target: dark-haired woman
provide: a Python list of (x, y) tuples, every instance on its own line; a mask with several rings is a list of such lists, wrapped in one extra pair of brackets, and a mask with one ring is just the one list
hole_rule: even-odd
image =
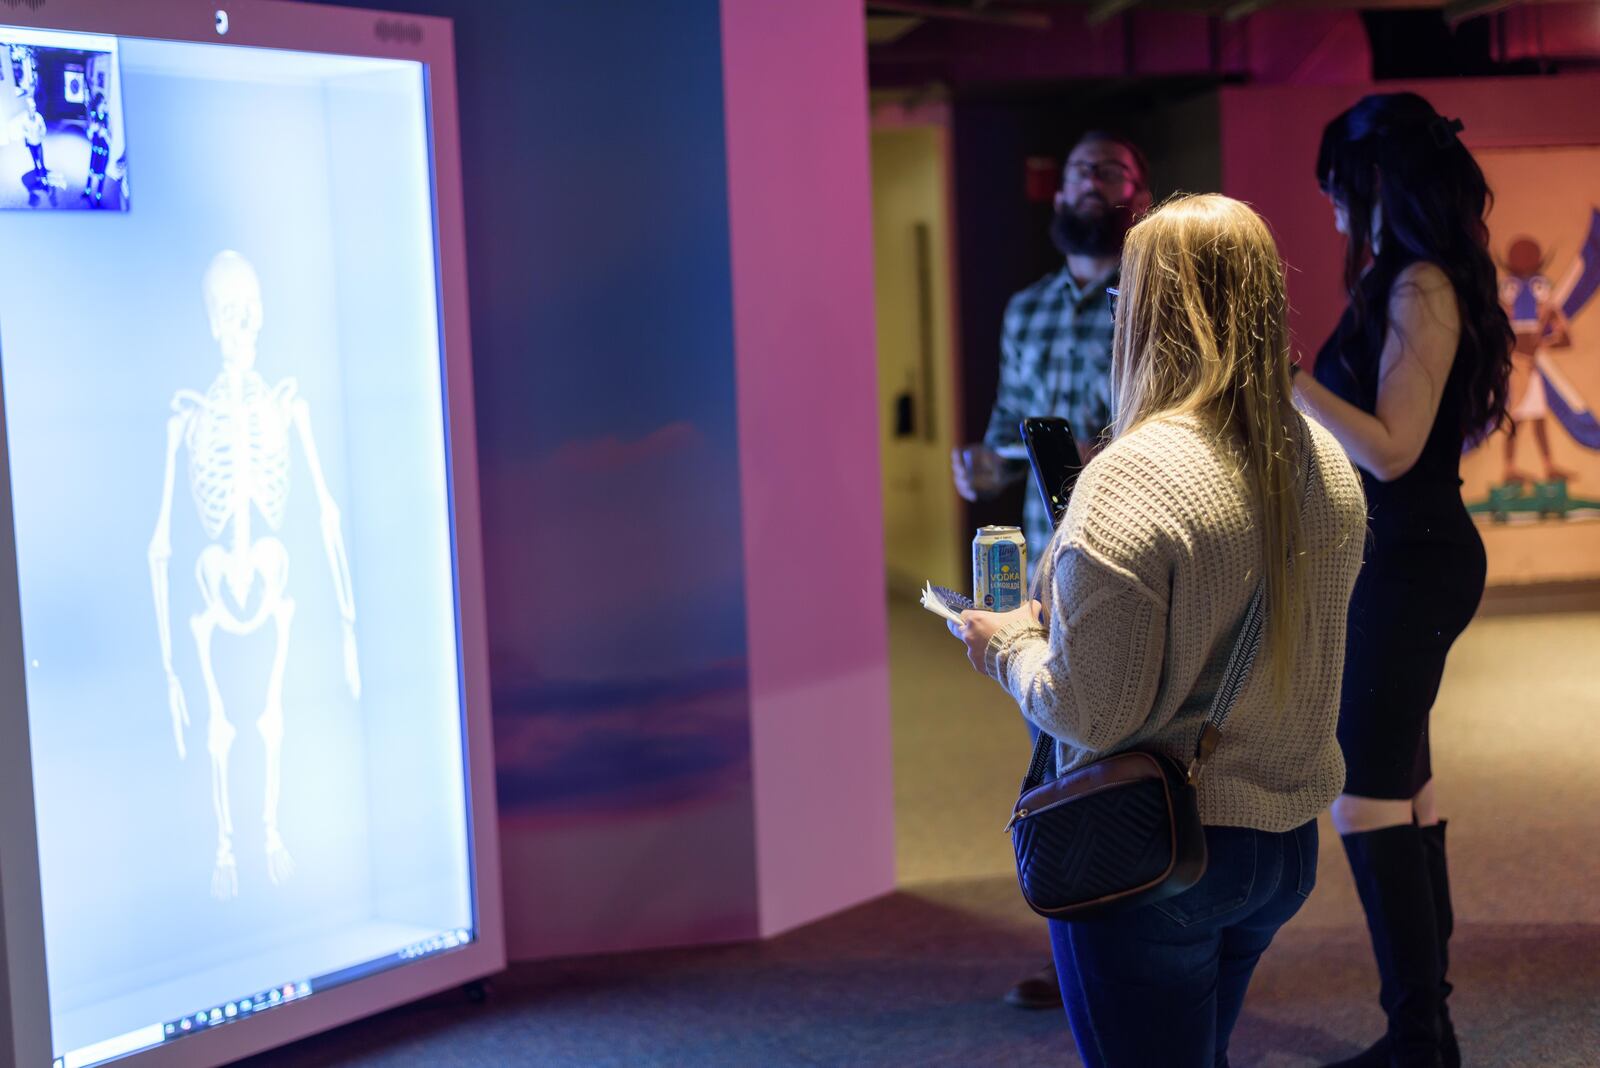
[(109, 163), (110, 144), (109, 111), (103, 93), (96, 93), (88, 115), (88, 135), (90, 150), (86, 183), (82, 196), (90, 201), (91, 207), (103, 207), (104, 185)]
[(1360, 469), (1368, 500), (1370, 532), (1366, 558), (1351, 602), (1338, 734), (1347, 768), (1345, 789), (1332, 808), (1366, 916), (1379, 969), (1387, 1030), (1377, 1043), (1342, 1066), (1453, 1066), (1461, 1060), (1446, 1005), (1447, 942), (1453, 925), (1444, 837), (1431, 771), (1428, 724), (1449, 649), (1476, 612), (1486, 577), (1483, 545), (1460, 497), (1459, 459), (1465, 443), (1503, 421), (1513, 335), (1500, 304), (1484, 218), (1490, 195), (1482, 171), (1456, 135), (1462, 129), (1414, 93), (1371, 94), (1327, 124), (1315, 171), (1348, 243), (1344, 274), (1351, 302), (1311, 375), (1296, 376), (1298, 399), (1337, 437)]

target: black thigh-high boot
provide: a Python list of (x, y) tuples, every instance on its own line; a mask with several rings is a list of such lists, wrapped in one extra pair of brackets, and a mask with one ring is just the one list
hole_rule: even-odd
[(1446, 853), (1446, 821), (1442, 820), (1437, 823), (1421, 828), (1433, 894), (1438, 938), (1440, 966), (1440, 996), (1439, 1013), (1441, 1036), (1441, 1052), (1444, 1068), (1460, 1068), (1461, 1060), (1459, 1047), (1446, 1002), (1453, 989), (1447, 977), (1449, 964), (1448, 943), (1453, 931), (1453, 908), (1451, 900)]
[(1430, 867), (1421, 829), (1412, 823), (1341, 836), (1365, 915), (1381, 980), (1380, 1001), (1389, 1022), (1384, 1037), (1365, 1052), (1332, 1068), (1391, 1066), (1395, 1068), (1443, 1068), (1440, 1012), (1443, 1003), (1441, 943)]

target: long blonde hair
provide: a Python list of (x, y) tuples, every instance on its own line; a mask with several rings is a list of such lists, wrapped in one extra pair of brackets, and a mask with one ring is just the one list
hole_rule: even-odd
[(1124, 246), (1112, 352), (1113, 436), (1118, 437), (1155, 418), (1196, 415), (1227, 445), (1252, 496), (1261, 525), (1268, 628), (1266, 635), (1275, 692), (1280, 700), (1288, 693), (1295, 640), (1300, 627), (1304, 569), (1291, 566), (1301, 535), (1296, 473), (1302, 451), (1300, 421), (1292, 400), (1284, 275), (1280, 256), (1265, 222), (1246, 204), (1217, 194), (1174, 197), (1130, 229)]

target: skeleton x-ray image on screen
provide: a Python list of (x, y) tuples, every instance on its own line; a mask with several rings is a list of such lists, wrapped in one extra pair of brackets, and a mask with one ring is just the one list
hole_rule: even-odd
[[(217, 1029), (381, 969), (396, 969), (476, 939), (457, 579), (425, 72), (417, 62), (125, 38), (115, 41), (125, 136), (139, 148), (140, 201), (129, 211), (0, 211), (0, 344), (52, 1042), (65, 1064), (101, 1063), (100, 1053)], [(79, 203), (83, 173), (66, 172), (52, 125), (44, 163)], [(28, 106), (6, 71), (0, 113)], [(25, 141), (0, 147), (0, 164), (31, 163)], [(41, 49), (34, 81), (41, 98), (55, 74)]]
[(289, 878), (294, 866), (277, 821), (282, 782), (281, 751), (285, 728), (283, 681), (289, 665), (289, 636), (297, 604), (290, 594), (291, 560), (283, 542), (271, 533), (253, 536), (252, 523), (258, 516), (272, 533), (281, 529), (291, 502), (289, 464), (291, 443), (301, 445), (315, 489), (323, 541), (342, 620), (345, 679), (353, 698), (360, 696), (353, 595), (339, 511), (327, 487), (316, 449), (309, 406), (290, 377), (270, 385), (254, 367), (264, 311), (259, 280), (251, 264), (235, 251), (220, 252), (205, 273), (204, 292), (211, 332), (221, 351), (221, 371), (203, 393), (182, 388), (172, 398), (161, 509), (148, 551), (170, 710), (179, 758), (186, 756), (185, 730), (190, 720), (183, 686), (173, 666), (169, 586), (173, 492), (176, 465), (186, 452), (189, 487), (207, 540), (193, 567), (204, 605), (188, 622), (197, 648), (207, 698), (206, 747), (212, 766), (212, 799), (219, 833), (211, 892), (221, 900), (238, 895), (229, 784), (229, 758), (237, 728), (227, 715), (212, 655), (217, 634), (248, 635), (270, 624), (274, 641), (272, 663), (255, 723), (264, 744), (265, 791), (263, 821), (267, 874), (275, 885)]

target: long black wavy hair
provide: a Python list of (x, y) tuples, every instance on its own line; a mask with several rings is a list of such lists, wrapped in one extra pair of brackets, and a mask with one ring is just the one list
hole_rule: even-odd
[[(1456, 136), (1463, 124), (1443, 117), (1420, 95), (1406, 92), (1367, 95), (1324, 128), (1316, 165), (1318, 185), (1348, 211), (1348, 235), (1343, 279), (1355, 307), (1356, 325), (1345, 344), (1381, 345), (1388, 323), (1388, 292), (1400, 270), (1409, 262), (1426, 261), (1437, 265), (1452, 282), (1460, 307), (1461, 339), (1452, 373), (1462, 381), (1460, 423), (1467, 440), (1477, 440), (1504, 422), (1514, 334), (1499, 299), (1495, 266), (1489, 251), (1485, 215), (1493, 199), (1481, 168)], [(1374, 206), (1381, 208), (1378, 248), (1373, 252), (1371, 226)], [(1371, 289), (1360, 284), (1369, 254), (1372, 259)]]

